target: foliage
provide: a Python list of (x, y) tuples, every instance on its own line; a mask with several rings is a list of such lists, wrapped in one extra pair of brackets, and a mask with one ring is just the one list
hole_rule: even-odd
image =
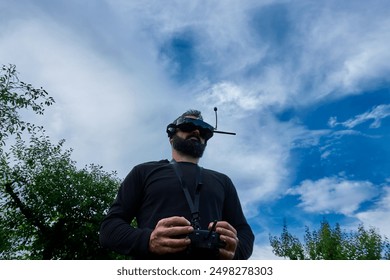
[(0, 223), (2, 228), (7, 230), (6, 235), (8, 244), (4, 244), (0, 256), (4, 258), (56, 259), (90, 259), (109, 258), (106, 252), (100, 248), (98, 240), (98, 232), (100, 223), (115, 194), (119, 181), (114, 173), (109, 174), (103, 171), (100, 166), (91, 165), (78, 171), (74, 163), (70, 158), (70, 151), (62, 151), (63, 141), (56, 145), (52, 145), (47, 137), (43, 136), (32, 135), (31, 142), (28, 146), (21, 138), (11, 150), (16, 163), (11, 166), (7, 164), (10, 160), (10, 156), (1, 158), (1, 168), (4, 175), (1, 181), (0, 203), (3, 210)]
[(292, 260), (299, 260), (304, 259), (304, 252), (303, 247), (298, 238), (295, 237), (288, 232), (287, 225), (284, 221), (283, 229), (280, 238), (274, 236), (270, 236), (270, 242), (273, 249), (274, 254), (278, 256), (286, 257)]
[[(103, 171), (101, 166), (92, 164), (82, 169), (78, 169), (75, 162), (71, 158), (71, 150), (64, 150), (64, 139), (57, 144), (51, 144), (49, 137), (44, 134), (43, 129), (23, 120), (20, 113), (21, 109), (30, 110), (38, 114), (43, 114), (45, 107), (50, 105), (55, 101), (42, 89), (36, 89), (18, 79), (14, 65), (2, 67), (0, 75), (0, 199), (0, 259), (101, 259), (124, 258), (102, 249), (99, 244), (98, 235), (99, 225), (116, 193), (119, 183), (115, 172), (109, 173)], [(15, 136), (13, 141), (8, 141), (11, 135)]]
[(25, 83), (19, 80), (15, 65), (11, 65), (7, 66), (3, 65), (0, 70), (0, 148), (5, 145), (5, 141), (10, 135), (15, 134), (20, 136), (23, 131), (28, 129), (29, 133), (37, 127), (33, 124), (25, 121), (20, 118), (20, 109), (31, 109), (34, 113), (42, 115), (44, 113), (45, 107), (54, 104), (54, 99), (42, 88), (34, 88), (31, 84)]
[(358, 226), (358, 230), (349, 232), (342, 231), (340, 225), (337, 223), (333, 229), (326, 220), (321, 222), (320, 229), (311, 231), (306, 226), (304, 238), (304, 245), (300, 242), (298, 238), (294, 236), (288, 231), (286, 222), (284, 223), (283, 230), (280, 237), (274, 236), (270, 236), (270, 241), (273, 251), (276, 256), (287, 258), (293, 260), (367, 260), (390, 259), (390, 244), (387, 237), (383, 237), (373, 228), (366, 230), (362, 224)]

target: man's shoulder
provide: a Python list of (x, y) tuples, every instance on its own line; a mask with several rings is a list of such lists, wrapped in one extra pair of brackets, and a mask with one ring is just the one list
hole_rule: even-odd
[(163, 160), (154, 161), (150, 161), (142, 163), (139, 164), (134, 167), (137, 169), (154, 169), (154, 168), (163, 166), (169, 164), (169, 161), (166, 159), (161, 159)]
[(222, 173), (222, 172), (211, 169), (205, 168), (203, 167), (204, 172), (207, 174), (211, 175), (215, 177), (227, 179), (230, 179), (229, 176), (224, 173)]
[(164, 160), (151, 161), (140, 163), (134, 166), (133, 167), (129, 173), (128, 176), (139, 176), (143, 177), (146, 176), (152, 172), (156, 170), (165, 169), (165, 166), (169, 165), (170, 162), (168, 160), (164, 159)]

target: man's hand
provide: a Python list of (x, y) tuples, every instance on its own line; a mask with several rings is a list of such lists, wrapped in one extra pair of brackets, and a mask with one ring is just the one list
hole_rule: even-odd
[(183, 217), (175, 216), (173, 217), (165, 218), (160, 220), (151, 234), (149, 242), (149, 248), (150, 252), (161, 255), (163, 254), (179, 252), (185, 250), (190, 243), (190, 239), (186, 237), (178, 238), (178, 236), (185, 236), (192, 232), (193, 228), (188, 220)]
[[(227, 222), (225, 221), (218, 221), (216, 225), (216, 227), (215, 231), (220, 235), (220, 239), (226, 243), (225, 247), (219, 249), (219, 255), (220, 259), (233, 259), (239, 241), (237, 237), (237, 232), (235, 228)], [(209, 226), (209, 230), (210, 230), (213, 224), (214, 223), (210, 223)]]

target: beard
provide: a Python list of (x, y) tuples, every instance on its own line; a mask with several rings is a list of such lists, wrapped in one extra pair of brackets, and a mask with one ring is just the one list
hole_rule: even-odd
[(206, 143), (202, 144), (199, 138), (198, 139), (198, 141), (190, 139), (192, 137), (196, 137), (198, 136), (193, 135), (189, 135), (186, 139), (184, 139), (176, 135), (175, 134), (172, 138), (172, 145), (174, 149), (183, 154), (188, 155), (195, 158), (201, 158), (207, 145)]

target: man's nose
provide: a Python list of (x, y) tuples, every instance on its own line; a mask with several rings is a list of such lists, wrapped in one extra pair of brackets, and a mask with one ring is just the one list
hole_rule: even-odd
[(200, 136), (200, 130), (197, 128), (196, 128), (190, 133), (195, 134), (198, 136)]

